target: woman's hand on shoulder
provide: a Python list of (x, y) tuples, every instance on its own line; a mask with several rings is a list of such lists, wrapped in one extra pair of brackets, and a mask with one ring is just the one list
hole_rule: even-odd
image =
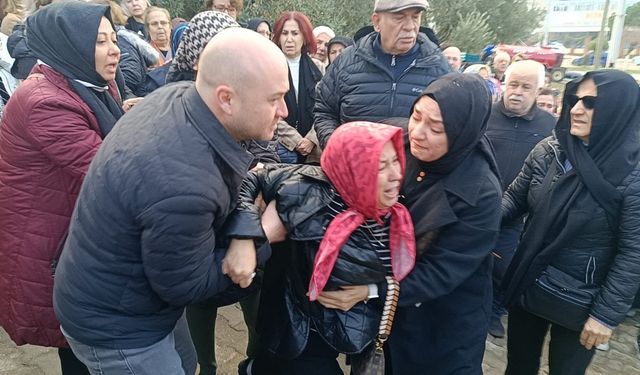
[(323, 291), (318, 297), (317, 301), (325, 307), (332, 309), (338, 309), (344, 311), (348, 311), (356, 304), (367, 299), (369, 291), (368, 285), (357, 285), (355, 286), (343, 286), (340, 290), (334, 291)]
[(580, 337), (580, 342), (587, 350), (591, 350), (595, 346), (608, 342), (610, 337), (612, 333), (612, 329), (611, 329), (594, 319), (590, 317), (585, 324)]

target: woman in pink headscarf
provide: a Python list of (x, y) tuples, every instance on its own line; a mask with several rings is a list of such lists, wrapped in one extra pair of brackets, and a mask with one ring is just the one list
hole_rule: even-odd
[[(265, 270), (258, 326), (265, 348), (265, 355), (255, 359), (251, 364), (251, 373), (283, 373), (343, 374), (336, 360), (339, 353), (352, 354), (360, 353), (371, 344), (378, 332), (387, 283), (401, 280), (412, 270), (415, 260), (415, 248), (413, 226), (408, 211), (398, 200), (405, 164), (402, 131), (396, 127), (366, 122), (355, 122), (340, 126), (332, 136), (323, 153), (320, 167), (307, 165), (268, 167), (252, 174), (246, 179), (241, 190), (239, 206), (229, 225), (229, 233), (232, 238), (262, 239), (266, 237), (260, 222), (260, 212), (254, 201), (260, 192), (266, 202), (274, 201), (275, 207), (289, 238), (278, 245), (271, 237), (273, 255)], [(335, 298), (336, 291), (350, 293), (351, 301)]]

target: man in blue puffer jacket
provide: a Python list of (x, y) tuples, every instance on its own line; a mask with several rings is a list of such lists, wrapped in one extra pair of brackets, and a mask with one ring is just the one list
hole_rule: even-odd
[(422, 15), (428, 4), (426, 0), (376, 0), (372, 17), (373, 24), (376, 31), (362, 38), (352, 47), (348, 48), (329, 66), (326, 74), (317, 86), (316, 103), (314, 110), (314, 125), (321, 147), (324, 148), (330, 136), (337, 127), (346, 122), (362, 120), (375, 122), (394, 117), (408, 117), (413, 103), (423, 90), (433, 81), (451, 70), (445, 58), (438, 47), (419, 31)]

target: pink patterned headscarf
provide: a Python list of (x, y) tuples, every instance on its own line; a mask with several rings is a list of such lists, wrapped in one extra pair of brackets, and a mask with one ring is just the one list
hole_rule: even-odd
[(379, 209), (377, 192), (379, 163), (384, 145), (388, 142), (392, 142), (398, 156), (403, 174), (405, 169), (405, 158), (401, 128), (368, 122), (351, 122), (338, 127), (332, 135), (322, 155), (321, 167), (346, 204), (347, 209), (338, 215), (330, 222), (315, 258), (309, 289), (309, 300), (314, 301), (323, 290), (333, 269), (340, 250), (354, 231), (367, 219), (381, 221), (382, 216), (391, 213), (390, 236), (390, 248), (393, 276), (400, 281), (413, 269), (415, 262), (415, 242), (413, 226), (409, 212), (402, 204), (398, 203), (387, 209)]

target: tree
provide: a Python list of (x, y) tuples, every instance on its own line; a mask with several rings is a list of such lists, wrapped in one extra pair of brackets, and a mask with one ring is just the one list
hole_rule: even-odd
[(191, 19), (195, 14), (203, 10), (204, 10), (203, 4), (203, 0), (152, 0), (153, 5), (165, 8), (168, 10), (172, 18), (177, 17), (181, 17), (187, 20)]
[(640, 26), (640, 3), (637, 3), (627, 8), (626, 13), (625, 22), (625, 26)]
[(480, 53), (483, 47), (495, 38), (495, 35), (488, 24), (488, 15), (476, 12), (472, 12), (463, 16), (459, 13), (458, 17), (459, 21), (450, 33), (448, 41), (463, 51), (470, 53)]
[(263, 0), (254, 0), (247, 3), (242, 18), (247, 19), (253, 17), (261, 17), (274, 21), (284, 11), (299, 11), (305, 14), (310, 19), (314, 26), (323, 25), (329, 26), (339, 35), (353, 35), (358, 29), (371, 23), (370, 19), (373, 2), (368, 0), (282, 0), (275, 1)]
[(450, 40), (451, 34), (457, 26), (461, 19), (466, 19), (468, 15), (475, 13), (485, 15), (486, 23), (494, 35), (497, 42), (512, 43), (529, 36), (535, 28), (539, 26), (544, 12), (536, 8), (530, 8), (525, 0), (459, 0), (455, 1), (445, 0), (431, 0), (429, 9), (427, 11), (427, 17), (434, 26), (437, 35), (445, 44), (452, 44)]

